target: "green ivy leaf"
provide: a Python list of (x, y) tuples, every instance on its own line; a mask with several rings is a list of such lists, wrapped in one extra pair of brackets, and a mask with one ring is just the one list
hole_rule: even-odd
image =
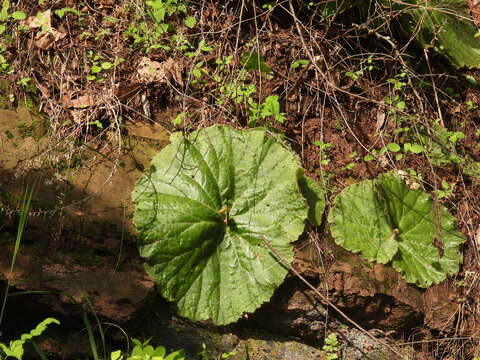
[(297, 180), (301, 173), (300, 164), (297, 157), (263, 129), (237, 131), (225, 126), (215, 126), (194, 132), (183, 139), (180, 133), (153, 159), (151, 169), (137, 182), (132, 196), (136, 206), (134, 220), (141, 239), (139, 245), (140, 255), (146, 259), (146, 272), (155, 279), (162, 295), (170, 301), (175, 301), (180, 314), (194, 320), (212, 319), (216, 324), (227, 324), (235, 321), (245, 312), (252, 312), (271, 297), (275, 289), (283, 282), (288, 270), (270, 250), (270, 245), (289, 262), (293, 259), (292, 244), (303, 231), (307, 211), (305, 201), (298, 190)]
[(424, 287), (439, 283), (449, 274), (453, 274), (458, 271), (462, 258), (459, 248), (464, 239), (454, 226), (454, 220), (445, 207), (432, 201), (432, 197), (419, 190), (411, 190), (400, 177), (392, 173), (386, 173), (373, 180), (368, 180), (349, 186), (338, 195), (328, 217), (333, 235), (336, 243), (352, 252), (359, 253), (368, 260), (383, 263), (391, 262), (393, 267), (402, 273), (406, 281)]

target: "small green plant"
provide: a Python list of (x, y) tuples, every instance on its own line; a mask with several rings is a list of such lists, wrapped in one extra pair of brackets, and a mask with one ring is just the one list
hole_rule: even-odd
[(414, 154), (419, 154), (425, 151), (424, 147), (420, 144), (416, 143), (410, 143), (408, 142), (403, 144), (403, 148), (404, 152), (410, 152)]
[(59, 320), (52, 318), (47, 318), (37, 325), (33, 330), (28, 333), (21, 335), (20, 339), (11, 341), (8, 346), (4, 343), (0, 343), (0, 359), (4, 359), (12, 357), (18, 360), (22, 360), (24, 352), (24, 347), (27, 342), (40, 335), (45, 331), (48, 325), (53, 323), (60, 324)]
[(233, 351), (226, 353), (221, 354), (220, 357), (215, 358), (217, 359), (212, 359), (209, 355), (207, 351), (207, 348), (205, 343), (202, 343), (202, 350), (197, 354), (200, 356), (201, 360), (214, 360), (227, 359), (231, 357), (236, 355), (238, 353), (235, 351)]
[(262, 120), (272, 116), (275, 121), (282, 123), (286, 120), (285, 113), (281, 112), (280, 109), (279, 96), (273, 95), (266, 98), (263, 103), (258, 103), (254, 102), (252, 98), (248, 98), (249, 110), (250, 113), (249, 118), (249, 125), (251, 126), (256, 124), (258, 120)]
[(344, 170), (350, 170), (354, 168), (357, 164), (356, 162), (361, 159), (360, 158), (360, 157), (356, 151), (353, 152), (347, 155), (347, 158), (353, 160), (341, 168)]
[(185, 112), (181, 112), (177, 114), (176, 117), (171, 120), (172, 125), (176, 126), (180, 126), (183, 123), (186, 116), (186, 114)]
[(205, 63), (204, 61), (200, 61), (196, 63), (195, 63), (190, 73), (194, 78), (194, 80), (192, 80), (192, 84), (199, 82), (203, 75), (206, 74), (204, 75), (208, 74), (208, 69), (205, 65)]
[(94, 40), (97, 41), (106, 36), (111, 34), (110, 30), (108, 29), (101, 29), (95, 33), (95, 35)]
[(468, 110), (474, 110), (478, 109), (478, 106), (477, 105), (472, 102), (474, 101), (468, 100), (465, 102), (465, 106), (466, 106)]
[(197, 21), (195, 17), (191, 16), (187, 16), (184, 21), (185, 26), (186, 26), (191, 29), (194, 28), (197, 23)]
[(392, 85), (394, 90), (399, 90), (408, 85), (407, 84), (405, 81), (406, 76), (407, 78), (407, 73), (404, 71), (394, 76), (396, 77), (387, 79), (387, 82)]
[(366, 71), (370, 71), (374, 70), (377, 66), (374, 61), (373, 59), (373, 55), (369, 55), (368, 59), (363, 59), (360, 63), (360, 69), (355, 71), (348, 71), (344, 74), (348, 77), (354, 80), (355, 81), (362, 77), (365, 73)]
[(4, 33), (6, 31), (7, 27), (6, 23), (11, 19), (16, 20), (22, 20), (26, 19), (26, 14), (22, 11), (15, 11), (10, 13), (9, 11), (10, 7), (11, 6), (9, 1), (8, 0), (4, 0), (0, 9), (0, 35)]
[(392, 107), (388, 111), (389, 115), (394, 115), (398, 112), (396, 111), (401, 111), (405, 110), (406, 106), (406, 104), (398, 94), (392, 96), (388, 95), (384, 98), (385, 103)]
[(309, 65), (310, 63), (310, 61), (305, 59), (299, 59), (301, 60), (297, 60), (291, 63), (291, 66), (290, 66), (292, 69), (303, 68)]
[[(184, 1), (180, 0), (151, 0), (144, 2), (146, 6), (143, 13), (138, 11), (138, 9), (134, 10), (134, 21), (131, 22), (124, 34), (133, 39), (133, 45), (138, 45), (144, 48), (147, 53), (154, 49), (173, 50), (186, 50), (192, 48), (187, 39), (179, 35), (170, 37), (170, 43), (165, 37), (169, 32), (173, 32), (174, 28), (169, 24), (165, 22), (166, 18), (170, 16), (177, 16), (187, 14), (187, 7)], [(184, 23), (187, 28), (194, 28), (197, 22), (196, 18), (192, 16), (186, 16)], [(179, 45), (177, 40), (181, 38), (183, 44)], [(149, 18), (144, 18), (146, 13)]]
[(63, 8), (55, 10), (54, 13), (61, 19), (67, 14), (69, 13), (78, 16), (82, 16), (82, 13), (76, 9), (69, 7), (63, 7)]
[(98, 82), (104, 81), (104, 78), (100, 76), (101, 72), (114, 68), (124, 61), (126, 59), (120, 58), (115, 59), (113, 63), (108, 61), (103, 61), (103, 56), (98, 54), (94, 54), (92, 50), (90, 50), (87, 55), (87, 56), (91, 63), (90, 68), (90, 73), (92, 74), (87, 76), (87, 80), (91, 81), (94, 80)]
[(256, 85), (249, 83), (245, 83), (240, 79), (234, 79), (236, 80), (226, 82), (224, 85), (220, 86), (219, 91), (221, 95), (217, 102), (219, 104), (223, 104), (226, 99), (231, 99), (235, 104), (246, 103), (250, 99), (254, 100), (250, 97), (256, 92)]
[(438, 119), (431, 122), (429, 128), (430, 131), (426, 128), (420, 132), (415, 134), (416, 139), (420, 143), (419, 145), (428, 157), (432, 164), (438, 166), (451, 163), (459, 164), (463, 161), (462, 156), (457, 153), (455, 148), (459, 141), (465, 138), (465, 134), (463, 132), (455, 131), (450, 131), (441, 125)]
[(137, 339), (131, 339), (134, 346), (130, 355), (124, 356), (120, 350), (113, 351), (110, 356), (111, 360), (185, 360), (185, 353), (183, 349), (178, 350), (169, 354), (167, 354), (166, 348), (162, 346), (153, 347), (153, 346), (149, 344), (151, 339), (148, 339), (143, 342)]
[(25, 77), (23, 78), (18, 81), (17, 80), (17, 84), (25, 87), (28, 87), (31, 80), (31, 78), (29, 77)]
[(187, 12), (187, 8), (185, 3), (181, 0), (151, 0), (144, 2), (148, 5), (147, 12), (150, 17), (158, 23), (164, 22), (165, 17)]
[(271, 75), (273, 71), (268, 64), (264, 61), (262, 56), (256, 52), (247, 52), (242, 55), (240, 61), (244, 69), (248, 71), (253, 71), (258, 70), (262, 73)]
[(327, 143), (320, 141), (316, 141), (312, 143), (319, 148), (320, 152), (319, 156), (321, 165), (328, 165), (331, 161), (327, 153), (327, 150), (332, 148), (335, 146), (331, 143)]
[(13, 65), (8, 62), (8, 61), (2, 53), (3, 51), (0, 45), (0, 73), (8, 74), (12, 74), (14, 71)]
[(438, 199), (447, 198), (451, 196), (452, 196), (456, 183), (449, 183), (445, 180), (442, 180), (441, 185), (441, 189), (439, 189), (432, 191), (434, 192)]
[(338, 353), (340, 349), (340, 345), (338, 341), (337, 337), (335, 333), (331, 333), (325, 338), (325, 342), (322, 348), (322, 350), (326, 352), (327, 354), (327, 359), (330, 360), (334, 360), (339, 359)]

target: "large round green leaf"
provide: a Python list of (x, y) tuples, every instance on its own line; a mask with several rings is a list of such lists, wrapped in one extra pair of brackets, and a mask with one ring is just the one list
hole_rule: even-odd
[(293, 260), (292, 242), (298, 239), (304, 228), (304, 220), (307, 214), (306, 203), (299, 192), (297, 181), (302, 172), (297, 158), (273, 137), (268, 136), (265, 129), (237, 131), (225, 126), (213, 126), (193, 133), (186, 137), (177, 136), (153, 159), (151, 168), (136, 184), (133, 195), (136, 206), (134, 221), (141, 239), (139, 247), (141, 256), (146, 257), (146, 271), (156, 279), (163, 297), (176, 302), (181, 314), (194, 320), (211, 319), (217, 324), (227, 324), (235, 321), (245, 312), (252, 312), (271, 297), (275, 289), (283, 282), (288, 270), (268, 247), (267, 243), (289, 261)]
[(336, 243), (353, 252), (360, 253), (368, 260), (386, 264), (391, 261), (394, 268), (402, 273), (406, 281), (424, 287), (441, 282), (446, 276), (457, 272), (462, 259), (459, 247), (464, 241), (463, 236), (456, 230), (453, 219), (446, 208), (436, 202), (427, 194), (420, 190), (411, 190), (400, 177), (392, 173), (386, 173), (373, 180), (368, 180), (349, 186), (338, 195), (328, 217)]

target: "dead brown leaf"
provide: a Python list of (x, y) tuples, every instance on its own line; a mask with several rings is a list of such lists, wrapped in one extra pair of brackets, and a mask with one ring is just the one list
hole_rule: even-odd
[(31, 16), (22, 22), (24, 26), (33, 29), (39, 28), (42, 30), (37, 33), (34, 43), (39, 49), (47, 50), (51, 48), (56, 41), (58, 41), (66, 36), (65, 32), (57, 30), (51, 26), (51, 11), (50, 9), (42, 13), (39, 13), (35, 16)]
[(64, 99), (63, 103), (66, 107), (71, 108), (83, 108), (87, 107), (96, 106), (100, 104), (101, 103), (101, 99), (93, 94), (89, 93), (91, 94), (88, 94), (82, 95), (74, 99)]
[(150, 60), (148, 57), (143, 57), (140, 62), (137, 68), (137, 73), (141, 81), (145, 83), (154, 82), (168, 82), (168, 74), (163, 64), (159, 62)]
[(168, 82), (172, 77), (179, 85), (183, 86), (182, 73), (184, 68), (184, 64), (180, 62), (176, 61), (171, 58), (163, 62), (159, 62), (151, 60), (147, 57), (143, 57), (140, 62), (137, 68), (137, 73), (139, 78), (142, 83), (159, 82)]

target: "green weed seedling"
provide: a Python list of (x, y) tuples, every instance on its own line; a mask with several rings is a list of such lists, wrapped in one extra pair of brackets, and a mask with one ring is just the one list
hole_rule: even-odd
[[(144, 13), (140, 13), (135, 9), (134, 17), (136, 20), (130, 23), (124, 34), (133, 39), (133, 45), (139, 45), (143, 47), (147, 53), (155, 49), (162, 49), (167, 51), (174, 50), (178, 50), (182, 51), (192, 48), (187, 39), (180, 35), (174, 36), (170, 39), (171, 44), (167, 44), (163, 43), (164, 35), (175, 30), (173, 27), (165, 21), (167, 17), (183, 15), (187, 14), (187, 5), (181, 0), (152, 0), (144, 2), (146, 6)], [(192, 16), (186, 16), (184, 23), (186, 27), (191, 28), (195, 27), (197, 22), (196, 18)], [(181, 45), (175, 44), (179, 38), (183, 38)], [(145, 14), (149, 17), (145, 20)]]
[(195, 63), (192, 70), (190, 72), (194, 79), (190, 82), (193, 84), (200, 82), (202, 77), (205, 73), (206, 76), (208, 73), (208, 68), (204, 66), (206, 62), (202, 61), (198, 61), (200, 62)]
[(110, 30), (108, 29), (100, 29), (95, 35), (94, 40), (97, 41), (106, 36), (111, 34)]
[(194, 28), (197, 23), (197, 21), (195, 17), (191, 16), (187, 16), (184, 21), (185, 26), (186, 26), (191, 29)]
[(0, 359), (2, 360), (8, 358), (14, 358), (19, 360), (23, 359), (24, 350), (24, 346), (27, 342), (40, 335), (45, 331), (48, 325), (53, 323), (60, 324), (59, 320), (52, 318), (47, 318), (37, 325), (33, 330), (28, 333), (21, 335), (20, 339), (11, 341), (8, 346), (4, 343), (0, 343)]
[(350, 170), (354, 168), (357, 164), (356, 161), (360, 160), (360, 157), (356, 151), (353, 152), (347, 155), (347, 158), (351, 159), (353, 161), (345, 165), (342, 169), (345, 170)]
[(433, 136), (427, 135), (426, 130), (422, 133), (415, 134), (416, 139), (421, 144), (418, 144), (420, 150), (420, 146), (423, 152), (427, 155), (432, 164), (436, 166), (453, 163), (458, 164), (463, 162), (463, 157), (456, 153), (455, 147), (460, 140), (465, 138), (465, 133), (458, 131), (450, 131), (446, 129), (441, 125), (438, 119), (431, 123), (431, 130), (433, 130)]
[[(233, 59), (233, 55), (228, 55), (230, 56), (222, 56), (216, 59), (215, 62), (218, 71), (222, 74), (227, 73), (229, 69), (229, 65), (231, 64)], [(212, 76), (212, 79), (218, 83), (220, 83), (223, 81), (223, 77), (217, 73)]]
[(31, 79), (30, 77), (25, 77), (23, 78), (18, 81), (17, 80), (17, 84), (25, 87), (28, 87), (30, 83)]
[(134, 346), (132, 351), (130, 355), (124, 356), (120, 350), (113, 351), (111, 354), (111, 360), (185, 360), (185, 353), (183, 349), (178, 350), (167, 355), (166, 347), (160, 346), (154, 347), (148, 343), (152, 339), (148, 339), (142, 342), (137, 339), (132, 339)]
[(99, 75), (104, 71), (114, 68), (124, 61), (126, 60), (122, 58), (117, 58), (113, 63), (108, 61), (103, 61), (103, 55), (94, 54), (92, 50), (90, 50), (87, 56), (91, 62), (90, 69), (90, 73), (92, 74), (87, 76), (87, 80), (91, 81), (94, 80), (98, 82), (104, 81), (104, 78)]
[(224, 85), (220, 86), (219, 91), (221, 95), (217, 102), (217, 103), (222, 104), (224, 103), (226, 99), (232, 99), (236, 105), (237, 104), (248, 102), (249, 99), (254, 100), (250, 97), (256, 92), (256, 87), (254, 84), (246, 83), (245, 84), (241, 78), (226, 82)]
[(13, 67), (7, 60), (3, 53), (6, 50), (7, 44), (12, 42), (11, 36), (7, 36), (3, 34), (7, 31), (8, 23), (12, 20), (18, 21), (26, 19), (26, 14), (22, 11), (16, 11), (10, 12), (10, 3), (8, 0), (4, 0), (1, 5), (0, 12), (0, 36), (4, 35), (0, 38), (0, 73), (8, 74), (12, 74), (14, 71)]
[(10, 13), (9, 11), (10, 7), (10, 3), (8, 0), (4, 0), (0, 9), (0, 35), (4, 33), (6, 31), (7, 27), (6, 23), (11, 19), (16, 20), (22, 20), (26, 19), (26, 14), (22, 11), (15, 11)]
[(171, 120), (172, 125), (176, 126), (180, 126), (183, 123), (186, 116), (186, 114), (185, 112), (181, 112), (177, 114), (176, 117)]
[(373, 59), (373, 55), (371, 55), (366, 59), (362, 60), (360, 63), (360, 69), (355, 71), (348, 71), (344, 74), (348, 77), (354, 80), (355, 81), (364, 76), (365, 72), (374, 70), (377, 66), (374, 61)]
[(454, 182), (449, 184), (446, 180), (442, 180), (441, 185), (441, 189), (434, 190), (433, 192), (436, 196), (438, 199), (447, 198), (453, 195), (453, 193), (456, 183)]
[(145, 3), (150, 7), (146, 10), (150, 17), (158, 23), (162, 23), (167, 15), (169, 16), (176, 15), (187, 12), (187, 8), (185, 3), (180, 0), (150, 0)]
[(220, 357), (218, 357), (214, 359), (210, 358), (207, 351), (207, 347), (205, 343), (202, 343), (202, 350), (197, 354), (200, 356), (201, 360), (214, 360), (227, 359), (231, 357), (236, 355), (238, 353), (235, 351), (233, 351), (226, 353), (221, 354)]
[(337, 337), (335, 333), (331, 333), (325, 338), (325, 342), (322, 348), (322, 350), (326, 352), (327, 354), (327, 359), (330, 360), (334, 360), (339, 359), (338, 353), (340, 349), (340, 345), (338, 341)]
[(310, 61), (305, 59), (299, 59), (301, 60), (297, 60), (291, 63), (291, 69), (303, 68), (308, 66), (310, 63)]
[(250, 71), (259, 70), (262, 74), (272, 75), (273, 72), (269, 65), (265, 62), (260, 54), (256, 52), (243, 53), (240, 60), (241, 64), (245, 70)]
[(321, 165), (328, 165), (331, 161), (327, 153), (327, 150), (333, 148), (334, 146), (333, 144), (320, 141), (316, 141), (312, 143), (319, 148), (320, 152), (319, 156)]
[(248, 98), (249, 110), (250, 113), (249, 118), (249, 126), (255, 125), (258, 120), (262, 120), (272, 116), (275, 121), (282, 123), (286, 120), (285, 113), (281, 112), (280, 109), (279, 96), (273, 95), (266, 98), (263, 103), (258, 103), (254, 102), (252, 98)]
[(63, 7), (63, 8), (55, 10), (54, 12), (61, 20), (65, 15), (66, 14), (72, 14), (80, 17), (81, 15), (82, 17), (82, 13), (76, 9), (69, 7)]
[(14, 68), (2, 54), (3, 50), (1, 46), (0, 47), (0, 73), (8, 74), (12, 74), (14, 72)]

